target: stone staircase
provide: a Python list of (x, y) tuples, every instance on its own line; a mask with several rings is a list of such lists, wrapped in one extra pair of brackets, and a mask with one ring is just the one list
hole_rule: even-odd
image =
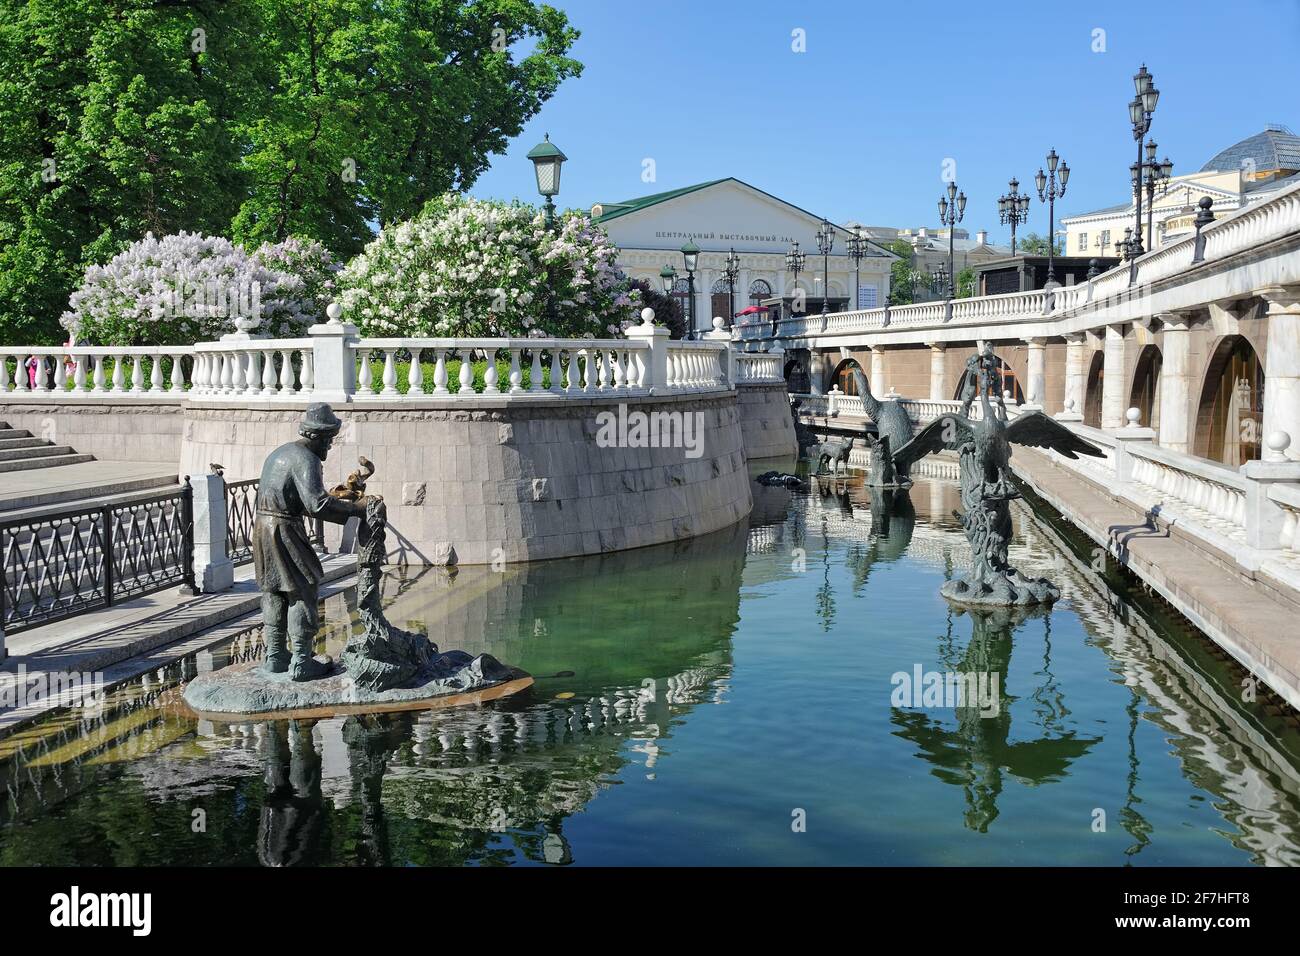
[(54, 444), (46, 440), (34, 437), (29, 431), (11, 428), (7, 423), (0, 422), (0, 473), (24, 471), (81, 463), (95, 460), (91, 455), (77, 454), (73, 448)]

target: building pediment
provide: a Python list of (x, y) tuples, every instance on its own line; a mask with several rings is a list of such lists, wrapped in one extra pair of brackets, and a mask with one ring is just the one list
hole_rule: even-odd
[[(659, 249), (675, 251), (691, 240), (705, 252), (724, 252), (734, 247), (738, 253), (784, 254), (795, 240), (811, 257), (816, 255), (816, 234), (822, 218), (734, 178), (619, 203), (601, 203), (593, 211), (616, 245), (623, 249)], [(837, 225), (834, 252), (841, 255), (845, 253), (848, 231)], [(890, 251), (873, 243), (870, 250), (873, 257), (896, 258)]]

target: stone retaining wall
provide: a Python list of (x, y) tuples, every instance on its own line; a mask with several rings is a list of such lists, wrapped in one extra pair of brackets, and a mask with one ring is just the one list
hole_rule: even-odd
[[(0, 420), (14, 428), (28, 430), (34, 436), (59, 445), (71, 446), (78, 454), (88, 454), (105, 461), (156, 462), (162, 471), (171, 467), (180, 459), (182, 424), (181, 404), (144, 400), (124, 400), (117, 402), (95, 401), (78, 402), (74, 405), (64, 402), (0, 403)], [(209, 470), (205, 461), (203, 471)]]
[[(389, 503), (391, 562), (436, 565), (526, 561), (621, 550), (686, 538), (725, 528), (749, 514), (752, 504), (741, 421), (734, 391), (679, 396), (628, 398), (621, 402), (627, 412), (700, 414), (699, 457), (689, 457), (687, 447), (603, 447), (597, 441), (600, 412), (619, 413), (619, 403), (599, 400), (557, 401), (481, 397), (471, 409), (460, 401), (391, 402), (335, 408), (346, 424), (324, 467), (327, 486), (342, 482), (362, 454), (378, 467), (368, 487)], [(181, 474), (206, 472), (210, 462), (222, 463), (229, 481), (258, 476), (267, 453), (296, 436), (303, 409), (277, 403), (249, 408), (195, 402), (185, 408), (179, 470)]]
[(742, 383), (737, 385), (737, 405), (745, 453), (748, 459), (787, 457), (797, 455), (797, 444), (791, 416), (789, 394), (784, 383), (751, 385)]

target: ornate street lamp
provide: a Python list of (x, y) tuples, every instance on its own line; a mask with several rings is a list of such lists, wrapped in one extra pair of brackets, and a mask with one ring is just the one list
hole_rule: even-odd
[(688, 278), (688, 287), (690, 322), (690, 333), (688, 337), (693, 340), (697, 337), (696, 302), (694, 276), (698, 263), (700, 249), (693, 241), (689, 240), (679, 249), (683, 256)]
[(828, 304), (829, 294), (828, 269), (828, 257), (834, 245), (835, 234), (833, 225), (824, 217), (816, 235), (816, 239), (819, 253), (823, 256), (823, 281), (822, 296), (823, 300), (821, 312), (822, 320), (822, 330), (826, 328), (826, 317), (829, 312)]
[(1063, 197), (1070, 173), (1068, 164), (1060, 161), (1053, 148), (1046, 157), (1048, 171), (1045, 175), (1041, 167), (1036, 175), (1036, 187), (1041, 201), (1049, 203), (1049, 229), (1048, 233), (1049, 253), (1047, 282), (1051, 283), (1055, 282), (1054, 269), (1054, 257), (1056, 241), (1054, 233), (1054, 202), (1056, 198)]
[(1027, 194), (1020, 194), (1018, 190), (1019, 182), (1014, 176), (1009, 182), (1009, 192), (1000, 197), (998, 201), (998, 209), (1000, 222), (1004, 225), (1010, 224), (1011, 230), (1011, 254), (1015, 256), (1016, 244), (1016, 231), (1017, 225), (1026, 223), (1028, 218), (1028, 210), (1031, 200)]
[[(548, 133), (544, 135), (544, 141), (529, 151), (527, 157), (533, 162), (538, 193), (547, 199), (544, 206), (546, 227), (553, 230), (555, 222), (555, 211), (554, 196), (558, 195), (560, 188), (561, 168), (567, 158), (564, 153), (550, 142)], [(557, 323), (556, 306), (553, 283), (550, 276), (550, 268), (548, 263), (547, 270), (547, 311), (550, 334), (555, 334)]]
[(665, 264), (660, 271), (660, 275), (665, 295), (671, 296), (674, 290), (677, 276), (677, 272), (672, 266)]
[(846, 241), (847, 253), (854, 263), (855, 272), (854, 297), (851, 309), (855, 310), (861, 308), (860, 295), (860, 261), (869, 254), (869, 239), (857, 227), (849, 236)]
[(800, 250), (798, 241), (793, 241), (791, 248), (786, 255), (786, 262), (787, 270), (793, 274), (793, 286), (797, 288), (799, 273), (805, 270), (806, 254)]
[(947, 268), (941, 264), (931, 273), (931, 291), (936, 294), (942, 295), (946, 289), (948, 284), (948, 273)]
[(1145, 161), (1142, 165), (1142, 177), (1147, 203), (1147, 238), (1153, 249), (1155, 245), (1153, 226), (1154, 197), (1157, 187), (1166, 187), (1172, 175), (1173, 164), (1167, 157), (1162, 161), (1156, 161), (1157, 145), (1153, 139), (1145, 144)]
[(740, 267), (740, 260), (732, 246), (728, 256), (724, 261), (723, 276), (728, 285), (729, 293), (729, 313), (727, 323), (729, 328), (735, 316), (735, 308), (734, 297), (735, 283), (739, 275)]
[(967, 199), (965, 193), (959, 191), (955, 181), (949, 181), (947, 188), (947, 195), (939, 200), (940, 223), (948, 228), (949, 235), (948, 298), (955, 298), (955, 252), (954, 241), (955, 225), (963, 220)]
[[(1144, 165), (1144, 138), (1150, 129), (1153, 115), (1160, 95), (1153, 82), (1153, 77), (1143, 64), (1133, 78), (1135, 89), (1135, 97), (1129, 104), (1129, 114), (1134, 138), (1137, 143), (1137, 167), (1140, 173)], [(1139, 174), (1138, 181), (1135, 185), (1136, 195), (1135, 228), (1129, 257), (1133, 262), (1130, 279), (1136, 275), (1136, 258), (1143, 253), (1142, 220), (1142, 194)]]

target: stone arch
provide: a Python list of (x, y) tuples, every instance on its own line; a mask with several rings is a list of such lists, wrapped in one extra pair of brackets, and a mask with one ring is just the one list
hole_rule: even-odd
[(1100, 350), (1096, 350), (1092, 354), (1087, 375), (1086, 374), (1082, 413), (1084, 424), (1097, 428), (1101, 428), (1102, 401), (1104, 370), (1104, 353)]
[(807, 353), (802, 350), (797, 350), (787, 359), (783, 372), (788, 392), (792, 394), (804, 394), (811, 391), (811, 384), (809, 372), (809, 365)]
[[(838, 385), (842, 394), (849, 395), (858, 395), (857, 382), (852, 374), (854, 369), (861, 371), (864, 377), (867, 378), (867, 372), (855, 358), (845, 358), (838, 363), (832, 373), (830, 381), (831, 386)], [(869, 379), (868, 380), (868, 388), (870, 388)]]
[(1235, 466), (1260, 457), (1263, 427), (1265, 374), (1262, 361), (1251, 342), (1242, 334), (1222, 336), (1211, 352), (1203, 378), (1198, 404), (1193, 449), (1195, 455)]
[(773, 287), (766, 279), (759, 278), (751, 281), (748, 291), (749, 304), (756, 306), (761, 305), (763, 299), (773, 298)]
[(730, 306), (730, 296), (729, 285), (724, 278), (713, 281), (710, 292), (710, 311), (709, 320), (716, 316), (721, 316), (725, 318), (728, 324), (734, 319), (733, 311)]
[(1159, 347), (1154, 344), (1147, 344), (1139, 352), (1130, 389), (1128, 407), (1138, 407), (1140, 414), (1139, 424), (1158, 430), (1160, 414), (1160, 394), (1159, 381), (1163, 358)]
[[(1009, 391), (1017, 404), (1023, 404), (1025, 400), (1022, 388), (1017, 375), (1011, 365), (995, 353), (994, 358), (997, 377), (990, 389), (990, 397), (1000, 395), (1005, 391)], [(958, 381), (954, 396), (954, 400), (962, 400), (968, 379), (973, 373), (968, 369), (963, 371)]]

